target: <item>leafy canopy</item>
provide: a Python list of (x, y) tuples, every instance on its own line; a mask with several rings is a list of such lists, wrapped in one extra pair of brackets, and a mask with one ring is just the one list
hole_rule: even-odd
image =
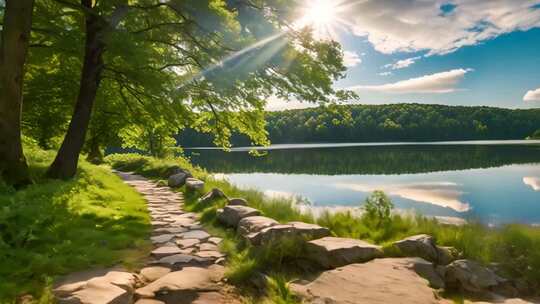
[(102, 39), (106, 44), (103, 74), (96, 101), (87, 141), (100, 146), (115, 145), (136, 148), (160, 155), (174, 142), (171, 136), (188, 127), (213, 136), (215, 144), (228, 148), (232, 133), (245, 134), (253, 144), (267, 144), (264, 111), (265, 103), (271, 96), (324, 104), (345, 100), (355, 96), (350, 92), (333, 90), (332, 83), (344, 75), (341, 46), (336, 42), (315, 40), (309, 29), (293, 29), (290, 24), (294, 21), (295, 4), (290, 1), (260, 1), (212, 0), (180, 1), (130, 0), (96, 1), (92, 10), (85, 9), (75, 0), (45, 0), (36, 2), (27, 80), (25, 86), (24, 132), (38, 141), (42, 147), (54, 147), (66, 129), (78, 88), (83, 55), (84, 37), (84, 14), (95, 14), (108, 25)]

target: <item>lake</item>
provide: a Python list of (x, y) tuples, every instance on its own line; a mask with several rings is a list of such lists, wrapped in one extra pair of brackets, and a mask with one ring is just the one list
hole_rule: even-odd
[(376, 190), (383, 190), (389, 195), (398, 209), (433, 216), (476, 220), (492, 225), (514, 222), (540, 225), (540, 141), (474, 141), (468, 142), (393, 143), (372, 143), (276, 145), (257, 149), (267, 154), (259, 157), (251, 156), (248, 152), (251, 148), (241, 147), (229, 152), (208, 148), (185, 149), (193, 162), (243, 188), (255, 188), (269, 195), (298, 198), (309, 202), (313, 208), (326, 207), (335, 208), (358, 207), (370, 193)]

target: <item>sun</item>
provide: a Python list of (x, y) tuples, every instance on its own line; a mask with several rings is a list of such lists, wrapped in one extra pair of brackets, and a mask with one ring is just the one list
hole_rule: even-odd
[(338, 20), (338, 16), (339, 8), (338, 1), (334, 0), (307, 0), (305, 4), (302, 8), (301, 18), (297, 21), (297, 25), (302, 28), (308, 26), (312, 28), (315, 36), (320, 39), (331, 38), (334, 34), (334, 27)]
[(337, 11), (337, 7), (334, 1), (328, 0), (313, 0), (306, 9), (305, 17), (307, 23), (318, 26), (328, 26), (335, 22), (336, 15)]

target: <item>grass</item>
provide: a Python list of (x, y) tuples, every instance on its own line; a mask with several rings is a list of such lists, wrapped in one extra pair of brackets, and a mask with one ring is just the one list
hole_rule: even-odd
[(82, 161), (77, 176), (70, 181), (48, 180), (41, 177), (54, 156), (54, 152), (46, 151), (27, 145), (25, 151), (35, 184), (17, 192), (4, 185), (0, 187), (0, 279), (0, 303), (11, 303), (21, 294), (31, 294), (42, 303), (51, 303), (50, 287), (54, 279), (61, 275), (76, 271), (92, 268), (122, 264), (128, 268), (137, 267), (150, 250), (151, 245), (147, 239), (151, 228), (145, 202), (135, 190), (125, 184), (106, 167), (99, 167)]
[[(361, 239), (382, 245), (389, 253), (394, 252), (390, 245), (395, 241), (412, 235), (424, 233), (434, 236), (439, 245), (452, 246), (459, 250), (463, 257), (479, 261), (485, 264), (495, 263), (503, 276), (524, 280), (538, 293), (540, 285), (540, 228), (516, 224), (492, 228), (476, 223), (470, 223), (460, 226), (441, 224), (436, 220), (418, 215), (414, 216), (394, 214), (391, 219), (381, 224), (372, 218), (356, 215), (350, 212), (324, 213), (316, 218), (310, 214), (303, 213), (296, 209), (292, 201), (284, 198), (273, 199), (266, 197), (259, 191), (240, 189), (222, 180), (215, 180), (200, 168), (193, 167), (187, 159), (179, 158), (171, 160), (156, 160), (131, 154), (108, 156), (108, 160), (114, 168), (128, 167), (139, 173), (150, 177), (163, 178), (158, 172), (165, 172), (168, 166), (176, 164), (193, 172), (198, 177), (206, 181), (204, 192), (215, 187), (219, 188), (230, 197), (241, 197), (246, 199), (251, 207), (261, 210), (264, 215), (275, 219), (280, 222), (301, 221), (318, 224), (330, 229), (335, 236)], [(258, 272), (271, 270), (288, 279), (294, 278), (295, 267), (287, 264), (290, 259), (294, 260), (299, 254), (298, 248), (285, 244), (275, 244), (269, 249), (273, 254), (266, 253), (264, 249), (255, 249), (245, 244), (232, 233), (221, 228), (215, 221), (216, 211), (225, 204), (225, 200), (205, 206), (196, 202), (201, 193), (186, 193), (186, 206), (193, 211), (201, 213), (204, 224), (222, 235), (226, 240), (224, 249), (230, 257), (227, 274), (231, 281), (241, 286)], [(267, 291), (273, 288), (267, 283)], [(271, 292), (266, 292), (269, 298)], [(136, 166), (143, 163), (142, 167)]]

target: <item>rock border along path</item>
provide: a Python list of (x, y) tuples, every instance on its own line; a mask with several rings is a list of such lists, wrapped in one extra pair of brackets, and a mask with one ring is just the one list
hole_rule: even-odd
[(238, 303), (230, 293), (228, 287), (223, 282), (224, 269), (222, 265), (226, 258), (219, 250), (218, 246), (222, 239), (212, 236), (201, 226), (195, 213), (186, 212), (182, 209), (183, 199), (182, 193), (174, 192), (168, 187), (158, 186), (154, 182), (135, 174), (115, 171), (126, 183), (142, 194), (147, 202), (151, 218), (152, 229), (151, 240), (154, 246), (146, 266), (135, 275), (119, 268), (83, 272), (69, 275), (56, 285), (54, 292), (59, 303), (124, 304), (151, 304), (173, 303), (188, 304)]

